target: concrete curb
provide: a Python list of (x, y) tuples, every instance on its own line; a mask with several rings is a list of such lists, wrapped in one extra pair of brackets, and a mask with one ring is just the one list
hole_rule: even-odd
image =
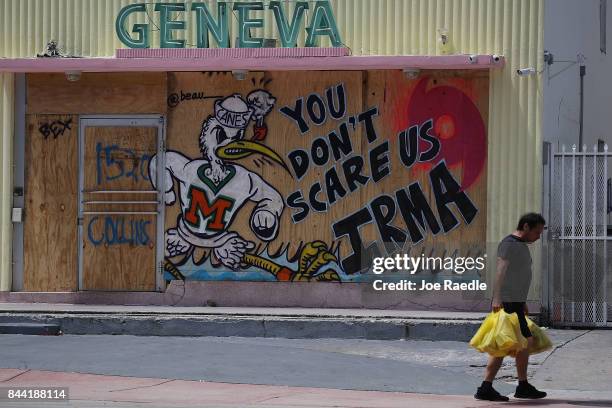
[(29, 323), (17, 322), (19, 323), (0, 323), (0, 334), (14, 334), (37, 335), (57, 335), (61, 334), (61, 330), (59, 324), (51, 324)]
[(158, 336), (267, 337), (294, 338), (328, 338), (394, 340), (408, 339), (415, 340), (443, 340), (468, 341), (481, 324), (481, 320), (440, 320), (388, 318), (377, 319), (344, 317), (336, 318), (262, 316), (177, 315), (152, 315), (65, 313), (0, 313), (0, 323), (39, 324), (58, 325), (63, 334), (88, 335), (110, 334), (115, 335)]

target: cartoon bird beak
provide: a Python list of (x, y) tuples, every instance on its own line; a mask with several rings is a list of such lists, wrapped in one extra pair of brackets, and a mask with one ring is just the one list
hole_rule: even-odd
[(224, 146), (220, 147), (216, 150), (216, 154), (219, 158), (231, 160), (235, 160), (244, 158), (252, 154), (257, 153), (269, 158), (280, 164), (283, 168), (289, 172), (289, 169), (280, 156), (275, 152), (266, 146), (257, 142), (240, 140), (232, 142)]

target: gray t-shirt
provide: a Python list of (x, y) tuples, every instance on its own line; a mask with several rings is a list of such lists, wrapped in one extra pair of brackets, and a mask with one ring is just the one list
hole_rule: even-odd
[(501, 288), (501, 297), (503, 302), (525, 302), (527, 297), (532, 278), (532, 258), (528, 247), (526, 243), (518, 237), (514, 235), (508, 235), (499, 243), (497, 254), (498, 257), (509, 261), (508, 267), (505, 274), (505, 278)]

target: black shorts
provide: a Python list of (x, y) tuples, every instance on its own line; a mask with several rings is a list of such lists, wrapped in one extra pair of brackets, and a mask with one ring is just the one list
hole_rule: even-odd
[(517, 314), (521, 332), (525, 338), (532, 337), (532, 334), (529, 329), (525, 316), (524, 310), (525, 306), (525, 302), (503, 302), (503, 308), (506, 313), (515, 313)]

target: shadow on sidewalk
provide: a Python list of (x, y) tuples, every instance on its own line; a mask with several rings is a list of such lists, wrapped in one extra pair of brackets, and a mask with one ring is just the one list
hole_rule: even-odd
[(511, 403), (512, 407), (547, 406), (562, 405), (566, 406), (595, 407), (612, 407), (612, 400), (572, 400), (556, 398), (544, 398), (537, 400), (525, 400), (511, 399)]

